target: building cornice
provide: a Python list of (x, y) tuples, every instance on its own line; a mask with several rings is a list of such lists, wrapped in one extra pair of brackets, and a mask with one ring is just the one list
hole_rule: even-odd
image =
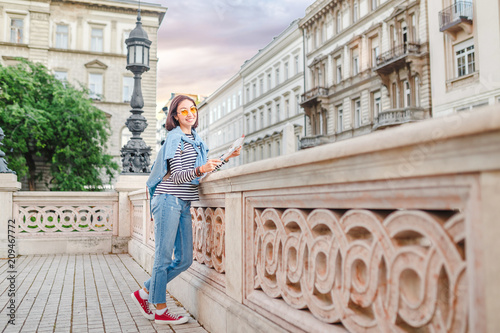
[[(106, 12), (110, 12), (124, 14), (137, 14), (138, 2), (126, 0), (50, 0), (51, 4), (63, 4), (82, 5), (89, 9), (91, 9)], [(147, 3), (141, 2), (141, 16), (158, 16), (158, 26), (161, 25), (163, 19), (167, 10), (167, 8), (157, 4)]]

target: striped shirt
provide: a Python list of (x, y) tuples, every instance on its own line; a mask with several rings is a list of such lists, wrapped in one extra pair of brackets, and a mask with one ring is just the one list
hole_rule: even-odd
[[(190, 143), (184, 142), (184, 149), (181, 151), (182, 141), (181, 141), (173, 158), (168, 160), (168, 164), (170, 172), (170, 177), (166, 180), (162, 180), (157, 187), (154, 194), (155, 196), (161, 194), (168, 193), (186, 201), (195, 201), (199, 200), (198, 185), (192, 184), (191, 181), (197, 178), (196, 171), (194, 167), (197, 156), (196, 151)], [(187, 134), (189, 139), (194, 140), (193, 135)], [(223, 162), (215, 169), (219, 169), (226, 162)]]

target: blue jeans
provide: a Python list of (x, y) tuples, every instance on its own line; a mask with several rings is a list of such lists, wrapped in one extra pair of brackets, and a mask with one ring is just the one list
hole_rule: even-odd
[[(166, 303), (166, 284), (191, 266), (193, 259), (193, 247), (192, 224), (190, 209), (191, 205), (191, 201), (186, 201), (169, 194), (161, 194), (153, 197), (151, 204), (155, 227), (155, 255), (151, 278), (144, 283), (145, 288), (149, 291), (149, 297), (148, 301), (153, 304)], [(171, 258), (174, 253), (174, 259)]]

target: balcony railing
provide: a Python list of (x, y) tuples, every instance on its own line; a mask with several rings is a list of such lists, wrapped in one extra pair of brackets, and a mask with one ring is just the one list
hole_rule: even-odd
[(439, 19), (440, 31), (442, 32), (464, 21), (473, 21), (473, 6), (472, 2), (466, 1), (459, 1), (440, 12), (439, 15)]
[(328, 95), (328, 88), (320, 87), (316, 87), (312, 89), (303, 94), (302, 95), (301, 97), (302, 103), (306, 102), (318, 97), (327, 97)]
[(376, 129), (399, 124), (415, 121), (423, 120), (425, 117), (425, 112), (423, 108), (413, 107), (407, 107), (409, 108), (395, 109), (387, 110), (379, 114), (376, 120), (374, 127)]
[(399, 45), (386, 52), (383, 53), (376, 58), (377, 67), (383, 66), (392, 62), (406, 55), (414, 54), (418, 54), (420, 51), (420, 44), (410, 43), (404, 43), (406, 44)]

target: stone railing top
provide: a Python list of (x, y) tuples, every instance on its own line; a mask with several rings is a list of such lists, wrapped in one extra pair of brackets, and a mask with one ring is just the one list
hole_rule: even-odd
[(23, 191), (14, 193), (14, 201), (19, 202), (30, 202), (34, 201), (38, 204), (57, 202), (74, 203), (93, 201), (118, 201), (118, 194), (115, 192), (87, 192), (83, 191), (65, 192), (36, 191)]
[[(497, 105), (442, 118), (435, 118), (407, 124), (362, 136), (312, 148), (287, 155), (246, 164), (208, 175), (202, 182), (201, 190), (202, 194), (250, 190), (290, 187), (306, 184), (311, 185), (381, 179), (389, 177), (398, 178), (413, 176), (500, 169), (500, 106)], [(407, 162), (412, 170), (410, 174), (398, 171)], [(475, 156), (464, 163), (463, 159), (466, 155)]]

